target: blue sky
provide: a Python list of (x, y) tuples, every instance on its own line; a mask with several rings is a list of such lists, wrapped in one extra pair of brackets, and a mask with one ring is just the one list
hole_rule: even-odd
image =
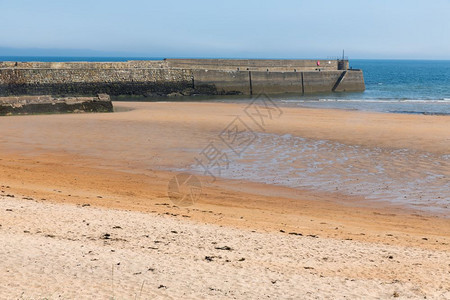
[(75, 1), (39, 0), (0, 0), (0, 55), (50, 55), (113, 56), (180, 57), (274, 58), (315, 58), (341, 55), (342, 49), (352, 58), (450, 59), (450, 0), (421, 1), (411, 0), (379, 0), (375, 1), (349, 0), (283, 0), (271, 1), (241, 0), (213, 1), (196, 0), (186, 1), (176, 0), (154, 1), (132, 0), (125, 1), (111, 0), (79, 0)]

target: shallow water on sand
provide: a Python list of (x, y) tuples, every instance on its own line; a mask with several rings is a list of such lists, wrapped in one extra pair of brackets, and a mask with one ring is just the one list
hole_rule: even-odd
[[(387, 201), (393, 204), (399, 204), (418, 209), (450, 216), (450, 154), (443, 155), (407, 149), (370, 148), (324, 140), (315, 140), (292, 136), (288, 134), (281, 136), (274, 134), (259, 133), (257, 138), (245, 151), (240, 158), (228, 152), (229, 163), (222, 167), (220, 177), (231, 179), (240, 179), (295, 188), (339, 193), (362, 196), (369, 201)], [(203, 172), (199, 166), (192, 166), (198, 172)]]
[[(448, 133), (448, 117), (397, 116), (390, 114), (364, 114), (349, 112), (310, 110), (291, 110), (279, 121), (280, 127), (273, 126), (273, 133), (252, 132), (256, 137), (239, 157), (229, 151), (227, 168), (222, 168), (220, 176), (224, 178), (247, 180), (304, 190), (332, 192), (338, 195), (352, 195), (366, 198), (367, 202), (385, 205), (387, 201), (394, 204), (406, 205), (424, 211), (450, 215), (450, 137)], [(195, 170), (201, 174), (203, 170), (194, 164), (198, 155), (210, 141), (218, 139), (217, 135), (235, 114), (241, 112), (244, 107), (235, 105), (206, 105), (174, 103), (129, 103), (115, 106), (123, 108), (130, 107), (134, 110), (112, 114), (94, 114), (8, 117), (0, 119), (0, 149), (3, 155), (10, 153), (17, 155), (50, 155), (50, 159), (60, 161), (59, 154), (64, 158), (64, 163), (87, 166), (92, 165), (96, 168), (151, 175), (153, 170), (188, 171)], [(363, 126), (354, 126), (353, 120), (363, 121)], [(279, 135), (275, 132), (289, 132), (293, 135)], [(66, 155), (71, 155), (74, 161), (65, 161)]]

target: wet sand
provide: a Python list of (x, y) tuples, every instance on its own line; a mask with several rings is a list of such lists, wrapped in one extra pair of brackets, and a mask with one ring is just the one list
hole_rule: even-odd
[[(224, 226), (236, 234), (261, 234), (282, 239), (317, 237), (322, 243), (338, 243), (331, 247), (343, 251), (348, 245), (340, 247), (340, 241), (366, 249), (361, 256), (368, 259), (382, 245), (395, 247), (404, 257), (403, 265), (415, 265), (416, 271), (405, 272), (401, 267), (387, 270), (385, 265), (367, 267), (360, 265), (361, 273), (342, 273), (334, 272), (310, 275), (324, 285), (330, 278), (357, 280), (372, 276), (379, 280), (375, 285), (379, 289), (375, 296), (386, 297), (395, 291), (383, 286), (397, 279), (402, 285), (401, 290), (410, 297), (426, 294), (432, 298), (449, 292), (447, 265), (442, 269), (444, 273), (437, 275), (434, 263), (429, 265), (424, 257), (418, 266), (404, 254), (410, 251), (430, 251), (444, 267), (448, 261), (450, 238), (450, 219), (446, 217), (449, 199), (446, 188), (448, 183), (448, 156), (450, 147), (449, 118), (444, 116), (401, 115), (347, 111), (291, 108), (282, 108), (283, 115), (267, 123), (263, 129), (252, 125), (252, 130), (262, 138), (259, 142), (267, 141), (267, 135), (273, 135), (327, 142), (342, 148), (381, 149), (380, 161), (393, 156), (394, 151), (409, 151), (405, 159), (395, 159), (396, 165), (386, 178), (395, 183), (402, 182), (402, 178), (420, 178), (424, 174), (417, 168), (421, 163), (424, 169), (443, 175), (431, 191), (424, 186), (423, 190), (426, 195), (436, 196), (431, 203), (435, 210), (421, 209), (427, 202), (414, 206), (390, 199), (370, 199), (363, 193), (352, 193), (344, 189), (324, 189), (320, 187), (283, 185), (283, 179), (273, 185), (267, 182), (255, 180), (255, 170), (247, 173), (237, 170), (239, 176), (220, 179), (211, 184), (206, 184), (211, 177), (198, 175), (204, 184), (202, 196), (194, 206), (183, 208), (174, 206), (167, 197), (167, 186), (170, 179), (181, 170), (192, 170), (199, 152), (212, 142), (218, 140), (218, 135), (239, 115), (251, 125), (244, 112), (245, 106), (240, 104), (198, 103), (116, 103), (119, 112), (111, 114), (94, 114), (8, 117), (0, 119), (0, 175), (3, 197), (14, 195), (16, 199), (32, 199), (42, 205), (75, 204), (141, 212), (153, 219), (158, 214), (181, 224), (213, 224), (208, 226)], [(241, 157), (233, 157), (229, 170), (242, 166), (266, 165), (274, 158), (261, 156), (261, 148), (268, 143), (256, 144), (258, 149), (248, 147)], [(341, 280), (325, 295), (340, 294), (352, 296)], [(52, 225), (64, 220), (63, 214), (38, 217)], [(362, 155), (350, 165), (357, 167), (369, 167), (371, 156), (365, 162)], [(34, 268), (21, 267), (24, 275), (19, 281), (38, 274)], [(18, 228), (3, 225), (0, 230), (4, 238)], [(45, 239), (37, 230), (26, 235), (26, 240)], [(282, 297), (286, 291), (272, 285), (273, 296)], [(443, 279), (438, 287), (428, 281), (433, 275)], [(412, 274), (421, 291), (415, 291), (409, 284)], [(294, 245), (290, 251), (293, 256), (302, 251), (302, 245)], [(280, 255), (274, 251), (265, 261), (280, 259)], [(307, 278), (301, 273), (295, 277), (298, 284)], [(424, 154), (428, 156), (417, 164), (413, 161)], [(37, 295), (39, 288), (35, 286), (28, 295)], [(334, 170), (325, 168), (321, 171), (327, 175)], [(433, 168), (435, 157), (440, 159), (438, 166)], [(8, 256), (8, 251), (4, 247), (1, 256)], [(311, 257), (318, 258), (318, 253), (310, 252)], [(330, 155), (326, 150), (319, 159)], [(64, 210), (72, 206), (55, 206)], [(210, 271), (199, 271), (197, 277)], [(419, 200), (411, 193), (411, 201)], [(67, 238), (60, 237), (61, 242), (67, 243)], [(215, 279), (221, 282), (221, 275), (217, 274)], [(267, 147), (269, 154), (275, 148)], [(305, 162), (297, 157), (296, 163)], [(390, 190), (396, 190), (396, 186), (392, 184)], [(362, 179), (371, 180), (377, 176)]]

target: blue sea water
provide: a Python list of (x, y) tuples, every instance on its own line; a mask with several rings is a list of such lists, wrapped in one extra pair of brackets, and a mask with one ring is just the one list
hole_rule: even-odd
[[(349, 109), (402, 113), (433, 114), (450, 114), (450, 61), (426, 60), (356, 60), (350, 60), (350, 66), (355, 69), (362, 69), (364, 74), (366, 90), (360, 93), (334, 93), (299, 96), (277, 96), (273, 99), (280, 101), (281, 105)], [(80, 61), (91, 61), (95, 62), (108, 61), (146, 60), (163, 59), (156, 57), (11, 57), (0, 57), (0, 61), (55, 61), (59, 62)]]
[(402, 113), (433, 114), (450, 114), (450, 61), (422, 60), (350, 60), (350, 66), (354, 69), (362, 69), (365, 79), (366, 91), (356, 93), (335, 93), (291, 98), (291, 97), (279, 98), (282, 102), (288, 105), (349, 109)]
[(407, 60), (353, 60), (352, 66), (363, 70), (365, 75), (366, 91), (362, 97), (366, 99), (396, 99), (403, 100), (407, 99), (416, 100), (439, 100), (450, 99), (450, 61), (429, 61)]

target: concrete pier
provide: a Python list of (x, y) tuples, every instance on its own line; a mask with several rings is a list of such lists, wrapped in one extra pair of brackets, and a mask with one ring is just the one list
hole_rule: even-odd
[(99, 62), (0, 62), (0, 96), (23, 95), (95, 95), (101, 93), (117, 96), (124, 95), (160, 96), (175, 95), (250, 95), (264, 92), (270, 94), (290, 93), (301, 94), (324, 92), (349, 92), (364, 91), (365, 87), (362, 70), (348, 70), (348, 61), (334, 60), (257, 60), (215, 59), (166, 59), (157, 61)]

